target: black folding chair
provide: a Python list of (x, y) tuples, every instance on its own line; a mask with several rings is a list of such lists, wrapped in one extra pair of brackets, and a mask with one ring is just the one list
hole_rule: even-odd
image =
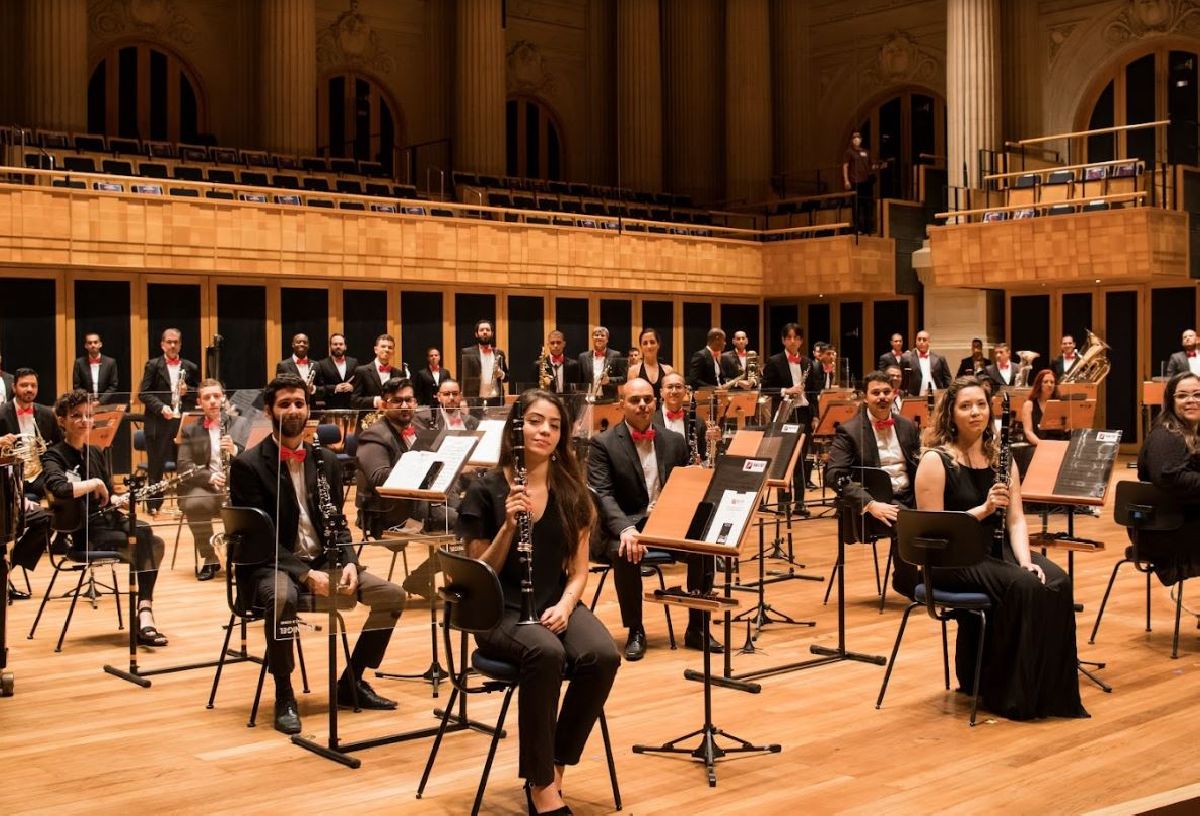
[(876, 704), (877, 709), (881, 707), (910, 614), (916, 607), (925, 605), (928, 616), (941, 624), (945, 688), (950, 689), (947, 629), (946, 623), (964, 612), (980, 618), (980, 634), (975, 662), (970, 725), (975, 726), (979, 695), (980, 676), (986, 629), (986, 614), (991, 608), (990, 598), (984, 593), (938, 590), (934, 584), (938, 569), (956, 569), (974, 566), (987, 558), (991, 544), (991, 534), (979, 521), (966, 512), (901, 510), (896, 524), (898, 556), (907, 562), (921, 568), (923, 580), (915, 589), (915, 601), (907, 606), (903, 615)]
[[(880, 611), (883, 611), (886, 599), (887, 583), (895, 550), (895, 528), (887, 526), (863, 510), (863, 505), (842, 497), (839, 502), (844, 540), (847, 546), (859, 543), (871, 544), (874, 564), (877, 592), (880, 596)], [(879, 468), (857, 467), (851, 470), (852, 477), (863, 486), (874, 501), (886, 504), (894, 504), (894, 496), (890, 477), (887, 472)], [(886, 538), (889, 542), (889, 549), (882, 581), (879, 573), (876, 542)], [(839, 569), (844, 569), (844, 564), (839, 560), (832, 568), (823, 602), (827, 604)]]

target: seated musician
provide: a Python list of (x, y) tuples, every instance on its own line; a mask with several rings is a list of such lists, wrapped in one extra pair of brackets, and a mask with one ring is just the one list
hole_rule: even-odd
[[(591, 438), (587, 466), (589, 483), (598, 500), (600, 534), (593, 542), (591, 556), (596, 561), (611, 563), (623, 624), (628, 629), (625, 658), (634, 662), (643, 658), (646, 648), (646, 636), (642, 621), (642, 576), (639, 564), (648, 548), (638, 542), (638, 536), (663, 486), (676, 466), (686, 466), (689, 460), (688, 445), (683, 437), (672, 431), (651, 427), (656, 405), (651, 383), (637, 378), (626, 381), (621, 398), (624, 421)], [(693, 554), (686, 557), (688, 565), (687, 586), (689, 590), (711, 591), (713, 584), (712, 559)], [(689, 610), (689, 622), (684, 642), (688, 648), (703, 649), (702, 637), (709, 637), (710, 647), (718, 653), (722, 647), (703, 628), (703, 617), (699, 610)]]
[(333, 505), (340, 510), (344, 503), (340, 467), (333, 452), (321, 449), (319, 457), (303, 437), (309, 414), (308, 394), (305, 382), (289, 375), (274, 377), (264, 391), (264, 410), (269, 414), (275, 433), (233, 459), (229, 473), (230, 506), (259, 508), (274, 520), (278, 547), (273, 561), (239, 570), (238, 584), (254, 591), (257, 602), (264, 607), (269, 667), (275, 684), (275, 728), (290, 735), (301, 732), (301, 721), (289, 678), (294, 667), (291, 637), (281, 634), (278, 624), (295, 620), (300, 585), (319, 600), (333, 592), (353, 596), (371, 609), (347, 666), (338, 682), (337, 705), (352, 706), (356, 698), (361, 709), (393, 709), (396, 703), (376, 694), (363, 678), (364, 670), (380, 666), (395, 624), (404, 609), (405, 595), (401, 588), (360, 568), (348, 529), (341, 532), (338, 543), (341, 574), (336, 586), (331, 586), (325, 551), (325, 527), (318, 495), (318, 468), (327, 480)]
[[(839, 426), (830, 449), (826, 479), (836, 487), (851, 511), (870, 516), (888, 529), (894, 525), (900, 509), (914, 506), (914, 486), (920, 443), (918, 429), (913, 422), (893, 412), (893, 385), (888, 374), (876, 371), (867, 375), (864, 382), (864, 410)], [(889, 475), (893, 494), (891, 503), (876, 501), (864, 488), (856, 472), (861, 467), (880, 468)], [(918, 580), (917, 568), (900, 559), (894, 559), (893, 589), (911, 599)]]
[[(529, 813), (568, 813), (562, 798), (564, 767), (576, 764), (608, 696), (621, 660), (609, 633), (582, 601), (588, 574), (588, 540), (594, 510), (568, 437), (565, 405), (559, 396), (530, 388), (513, 406), (506, 430), (511, 431), (514, 415), (522, 415), (526, 486), (512, 487), (514, 452), (511, 432), (504, 434), (498, 466), (474, 482), (468, 490), (459, 512), (458, 531), (469, 555), (487, 562), (497, 573), (505, 595), (502, 623), (490, 631), (476, 636), (480, 652), (520, 665), (518, 704), (519, 775), (525, 779)], [(523, 571), (517, 549), (519, 541), (517, 514), (528, 513), (531, 521), (533, 611), (541, 625), (520, 625)], [(567, 663), (573, 667), (572, 678), (559, 708), (562, 680)]]
[(905, 393), (902, 389), (903, 377), (903, 371), (901, 366), (892, 364), (883, 369), (883, 373), (887, 375), (888, 380), (892, 387), (893, 397), (891, 409), (893, 413), (899, 414), (902, 410)]
[[(38, 374), (32, 368), (19, 368), (14, 373), (13, 398), (0, 406), (0, 446), (16, 445), (23, 437), (27, 440), (42, 439), (48, 447), (61, 440), (62, 435), (53, 411), (49, 408), (35, 402), (39, 388)], [(30, 479), (30, 465), (27, 461), (25, 492), (31, 499), (40, 500), (44, 493), (44, 473)]]
[(1200, 575), (1200, 377), (1186, 370), (1172, 377), (1165, 387), (1162, 409), (1138, 456), (1138, 480), (1152, 483), (1175, 498), (1184, 506), (1184, 524), (1181, 529), (1166, 532), (1142, 531), (1139, 535), (1139, 555), (1153, 563), (1153, 571), (1163, 585), (1170, 586), (1184, 579)]
[(1052, 369), (1042, 369), (1034, 378), (1031, 390), (1021, 409), (1021, 418), (1025, 439), (1030, 444), (1036, 446), (1042, 439), (1061, 440), (1069, 438), (1069, 433), (1061, 430), (1039, 430), (1047, 401), (1053, 399), (1059, 399), (1056, 377)]
[(107, 508), (126, 503), (127, 494), (112, 501), (112, 481), (103, 451), (87, 442), (93, 426), (93, 405), (88, 391), (77, 389), (59, 396), (53, 410), (63, 432), (63, 439), (49, 448), (43, 459), (46, 489), (56, 521), (56, 529), (73, 529), (72, 547), (76, 550), (115, 551), (127, 563), (133, 563), (138, 572), (137, 584), (138, 604), (137, 641), (145, 646), (166, 646), (169, 640), (156, 629), (152, 608), (154, 591), (165, 544), (146, 523), (138, 521), (134, 551), (129, 551), (127, 517), (113, 511), (98, 513)]
[(450, 379), (444, 379), (439, 386), (436, 395), (436, 409), (431, 415), (430, 427), (449, 430), (474, 430), (478, 428), (479, 420), (470, 414), (463, 401), (461, 388), (458, 382)]
[(180, 507), (188, 523), (196, 548), (202, 559), (202, 565), (197, 575), (197, 581), (210, 581), (219, 571), (220, 565), (211, 541), (213, 534), (212, 520), (217, 517), (225, 500), (227, 476), (224, 463), (239, 452), (228, 431), (234, 418), (223, 412), (224, 390), (220, 382), (214, 379), (204, 379), (198, 385), (198, 404), (204, 419), (188, 425), (182, 434), (177, 470), (180, 474), (192, 471), (178, 490)]
[[(990, 601), (979, 686), (982, 706), (995, 714), (1017, 720), (1051, 717), (1086, 717), (1078, 689), (1074, 602), (1071, 582), (1064, 570), (1040, 554), (1031, 553), (1026, 519), (1022, 506), (1019, 480), (1015, 467), (1010, 465), (1008, 484), (995, 478), (1001, 454), (991, 419), (991, 404), (978, 378), (966, 377), (955, 380), (940, 398), (923, 437), (924, 449), (916, 473), (916, 502), (919, 510), (968, 512), (987, 527), (992, 541), (990, 554), (973, 567), (938, 570), (937, 587), (947, 591), (985, 593)], [(959, 623), (956, 667), (961, 689), (973, 688), (980, 620), (966, 615)]]
[[(689, 446), (689, 460), (691, 459), (691, 447), (693, 442), (689, 437), (687, 425), (687, 407), (688, 389), (680, 372), (672, 372), (663, 376), (661, 389), (662, 395), (662, 405), (653, 418), (654, 425), (674, 432), (684, 437)], [(708, 445), (718, 442), (722, 433), (716, 422), (708, 422), (697, 418), (694, 432), (697, 461), (688, 461), (692, 464), (699, 464), (704, 461), (707, 454)]]
[[(34, 571), (40, 561), (42, 554), (47, 551), (50, 543), (51, 523), (51, 514), (39, 503), (24, 495), (25, 527), (21, 530), (11, 552), (11, 562), (14, 567), (19, 566), (26, 571)], [(30, 592), (18, 588), (13, 582), (10, 575), (8, 582), (8, 599), (13, 600), (26, 600), (30, 598)], [(3, 554), (3, 545), (0, 543), (0, 558)]]

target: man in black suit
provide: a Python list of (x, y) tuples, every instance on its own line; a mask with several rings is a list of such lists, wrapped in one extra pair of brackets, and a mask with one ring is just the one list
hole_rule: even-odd
[[(592, 541), (592, 560), (611, 563), (623, 624), (629, 630), (624, 655), (630, 661), (642, 659), (646, 648), (646, 637), (642, 622), (642, 578), (639, 566), (647, 548), (638, 542), (638, 535), (673, 468), (688, 464), (688, 447), (683, 437), (671, 431), (651, 427), (656, 407), (651, 385), (643, 380), (633, 380), (626, 384), (622, 397), (624, 420), (591, 439), (588, 463), (588, 482), (598, 501), (600, 535)], [(688, 568), (687, 586), (691, 590), (709, 591), (713, 584), (713, 558), (696, 554), (687, 556)], [(703, 628), (700, 612), (690, 611), (685, 643), (690, 648), (703, 648), (703, 636), (719, 651), (721, 647)]]
[[(914, 486), (920, 448), (919, 433), (913, 422), (893, 412), (894, 390), (888, 374), (877, 371), (867, 375), (864, 384), (864, 411), (839, 426), (831, 447), (826, 477), (838, 490), (843, 503), (843, 510), (861, 517), (869, 514), (882, 528), (890, 528), (895, 524), (900, 508), (914, 506)], [(891, 503), (875, 501), (856, 476), (856, 468), (882, 468), (890, 478), (893, 494)], [(916, 568), (900, 559), (894, 559), (893, 588), (911, 599), (918, 580)]]
[(351, 408), (354, 375), (358, 365), (357, 359), (346, 355), (346, 337), (340, 333), (334, 333), (329, 336), (329, 357), (317, 362), (316, 398), (323, 402), (325, 408), (332, 410), (347, 410)]
[(177, 466), (180, 474), (194, 467), (194, 473), (183, 482), (178, 491), (180, 508), (187, 520), (196, 549), (202, 559), (202, 565), (197, 573), (197, 581), (210, 581), (220, 570), (219, 560), (211, 543), (213, 532), (212, 520), (217, 517), (225, 500), (227, 477), (225, 462), (240, 452), (229, 433), (235, 418), (223, 412), (224, 388), (216, 379), (203, 379), (197, 387), (197, 401), (204, 418), (190, 424), (183, 430)]
[[(49, 447), (62, 439), (61, 430), (52, 409), (35, 402), (39, 387), (38, 375), (32, 368), (19, 368), (14, 373), (13, 398), (0, 406), (0, 443), (11, 445), (17, 442), (19, 436), (41, 437)], [(45, 473), (25, 483), (25, 491), (34, 501), (40, 501), (44, 495)]]
[(115, 359), (101, 354), (102, 344), (101, 336), (93, 331), (85, 334), (84, 346), (86, 354), (75, 360), (72, 377), (74, 389), (81, 389), (90, 393), (103, 404), (121, 401), (115, 395), (119, 387), (117, 365)]
[(420, 405), (437, 408), (437, 394), (442, 381), (453, 379), (451, 370), (442, 366), (441, 354), (439, 349), (431, 346), (426, 351), (427, 366), (417, 369), (413, 374), (413, 381), (414, 391)]
[(565, 394), (571, 392), (573, 387), (583, 382), (582, 369), (579, 360), (565, 355), (565, 334), (557, 329), (550, 332), (547, 336), (545, 367), (549, 382), (542, 384), (543, 375), (541, 359), (535, 360), (532, 366), (532, 377), (530, 381), (556, 394)]
[(309, 388), (310, 395), (316, 394), (316, 361), (310, 361), (308, 354), (310, 347), (309, 337), (303, 333), (298, 333), (292, 337), (291, 343), (293, 354), (277, 363), (275, 372), (276, 376), (283, 375), (290, 375), (297, 376), (306, 383), (310, 383)]
[[(800, 425), (804, 438), (793, 475), (793, 482), (796, 494), (794, 512), (802, 518), (811, 515), (804, 505), (804, 492), (811, 466), (807, 464), (808, 453), (812, 429), (813, 409), (809, 399), (809, 384), (812, 377), (813, 363), (802, 354), (805, 341), (803, 329), (796, 323), (786, 323), (781, 330), (781, 337), (785, 350), (769, 358), (763, 369), (762, 388), (773, 395), (776, 407), (783, 398), (791, 398), (791, 419)], [(787, 502), (794, 499), (781, 492), (781, 501)]]
[(1200, 372), (1200, 357), (1197, 350), (1197, 333), (1193, 328), (1183, 331), (1182, 338), (1183, 350), (1172, 354), (1168, 362), (1165, 375), (1168, 379), (1177, 374), (1189, 371), (1193, 373)]
[(506, 356), (502, 350), (494, 348), (494, 329), (491, 320), (481, 319), (475, 323), (474, 333), (476, 344), (460, 349), (461, 365), (461, 387), (466, 398), (470, 400), (480, 399), (486, 405), (502, 405), (507, 381), (509, 376)]
[(878, 370), (883, 371), (890, 365), (903, 365), (903, 359), (905, 351), (904, 346), (904, 337), (899, 333), (893, 333), (890, 338), (890, 349), (879, 357), (877, 365)]
[(721, 369), (720, 360), (725, 344), (725, 332), (718, 327), (712, 327), (708, 332), (706, 338), (706, 347), (694, 353), (689, 360), (687, 384), (694, 389), (705, 387), (716, 387), (724, 384), (724, 376)]
[(734, 332), (732, 339), (733, 349), (722, 354), (720, 358), (722, 375), (725, 381), (734, 383), (734, 387), (743, 388), (751, 388), (754, 384), (747, 379), (738, 379), (741, 375), (745, 374), (750, 352), (748, 350), (748, 337), (745, 331), (739, 330)]
[(656, 428), (664, 428), (683, 436), (689, 447), (689, 464), (702, 464), (706, 459), (709, 445), (719, 443), (722, 432), (717, 422), (709, 422), (697, 417), (694, 434), (696, 450), (696, 461), (692, 461), (691, 450), (693, 442), (690, 438), (687, 425), (688, 399), (688, 390), (682, 374), (676, 371), (663, 375), (660, 387), (662, 402), (654, 416), (653, 423)]
[(437, 395), (438, 407), (432, 415), (437, 419), (432, 423), (437, 429), (456, 430), (477, 430), (480, 421), (470, 414), (464, 407), (460, 385), (455, 380), (445, 379), (440, 384)]
[(1000, 388), (1014, 385), (1016, 367), (1011, 364), (1011, 353), (1008, 344), (1002, 342), (995, 344), (993, 351), (995, 362), (984, 369), (983, 375), (992, 381), (996, 387), (992, 390), (997, 393)]
[(988, 366), (987, 359), (983, 352), (983, 341), (979, 338), (973, 338), (971, 347), (972, 351), (971, 355), (962, 359), (955, 375), (956, 377), (967, 376), (976, 376), (982, 374)]
[(1060, 341), (1061, 354), (1051, 362), (1051, 369), (1054, 374), (1056, 382), (1061, 382), (1066, 374), (1072, 369), (1079, 360), (1073, 335), (1064, 334)]
[(408, 370), (406, 365), (402, 363), (392, 364), (396, 340), (389, 334), (382, 334), (377, 337), (374, 346), (375, 357), (371, 362), (360, 366), (354, 372), (351, 405), (354, 409), (366, 411), (381, 409), (383, 404), (382, 395), (382, 385), (392, 378), (401, 378), (408, 379)]
[(930, 350), (931, 337), (928, 331), (922, 330), (917, 333), (915, 343), (915, 353), (911, 351), (905, 354), (903, 365), (905, 371), (908, 394), (915, 396), (926, 396), (931, 389), (943, 389), (949, 386), (951, 380), (950, 369), (944, 357)]
[[(199, 379), (200, 370), (196, 364), (180, 357), (181, 333), (177, 328), (167, 328), (161, 334), (160, 345), (164, 355), (146, 361), (138, 396), (145, 407), (145, 435), (149, 483), (161, 481), (165, 463), (176, 456), (175, 438), (182, 412), (195, 409), (193, 390)], [(155, 517), (162, 502), (162, 497), (149, 499), (147, 503), (151, 515)]]
[[(368, 572), (361, 572), (348, 527), (338, 534), (338, 563), (331, 565), (326, 561), (323, 512), (318, 499), (318, 468), (326, 477), (334, 506), (340, 510), (344, 502), (340, 467), (333, 451), (317, 450), (302, 440), (309, 414), (308, 395), (304, 381), (283, 375), (272, 380), (264, 392), (264, 409), (270, 416), (275, 433), (233, 460), (230, 471), (230, 505), (258, 508), (271, 517), (275, 525), (276, 550), (269, 563), (239, 568), (238, 589), (254, 591), (255, 601), (263, 607), (269, 666), (275, 683), (275, 729), (292, 735), (301, 732), (301, 722), (289, 679), (294, 666), (290, 631), (294, 626), (300, 585), (320, 601), (334, 593), (352, 596), (372, 609), (337, 686), (337, 705), (376, 709), (395, 709), (395, 703), (380, 696), (362, 679), (365, 669), (380, 666), (395, 624), (404, 608), (405, 594), (400, 587)], [(328, 571), (340, 567), (340, 578), (332, 585)]]
[[(0, 404), (7, 402), (13, 398), (14, 384), (13, 376), (6, 372), (2, 372), (2, 367), (0, 367)], [(1, 363), (3, 358), (0, 358)]]
[(608, 347), (610, 332), (605, 326), (596, 326), (592, 332), (592, 349), (581, 353), (578, 358), (582, 380), (594, 396), (612, 399), (617, 396), (617, 385), (624, 381), (628, 369), (626, 360), (623, 360), (619, 352)]

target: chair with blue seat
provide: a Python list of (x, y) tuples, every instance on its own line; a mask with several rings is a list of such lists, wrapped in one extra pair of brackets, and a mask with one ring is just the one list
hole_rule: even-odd
[[(444, 602), (443, 637), (452, 687), (451, 696), (442, 713), (440, 724), (416, 794), (417, 799), (421, 799), (459, 696), (504, 692), (501, 705), (471, 812), (472, 816), (478, 815), (499, 740), (504, 734), (503, 727), (512, 696), (520, 682), (520, 669), (517, 664), (483, 655), (477, 648), (471, 653), (470, 666), (460, 663), (456, 671), (455, 652), (450, 633), (452, 629), (461, 633), (460, 654), (465, 657), (468, 634), (483, 634), (498, 625), (504, 613), (504, 596), (497, 574), (488, 564), (480, 560), (442, 550), (437, 556), (446, 578), (445, 586), (438, 591)], [(606, 718), (602, 709), (598, 721), (602, 734), (616, 811), (623, 809)], [(473, 686), (467, 681), (471, 669), (484, 678), (482, 683)], [(570, 680), (573, 667), (567, 665), (564, 680)]]
[(915, 601), (906, 607), (890, 657), (876, 704), (878, 710), (882, 705), (910, 614), (917, 606), (925, 606), (928, 616), (941, 624), (942, 646), (945, 687), (950, 689), (950, 675), (948, 653), (947, 621), (959, 619), (963, 614), (977, 616), (980, 620), (980, 634), (975, 660), (970, 725), (975, 726), (979, 695), (979, 687), (986, 628), (986, 617), (991, 608), (990, 598), (984, 593), (940, 590), (935, 585), (938, 570), (967, 568), (982, 562), (989, 554), (992, 538), (990, 531), (969, 513), (954, 511), (924, 511), (901, 509), (896, 524), (898, 557), (921, 569), (922, 581), (915, 589)]
[[(1151, 579), (1154, 568), (1153, 561), (1139, 551), (1141, 532), (1169, 533), (1180, 529), (1184, 522), (1184, 511), (1178, 500), (1151, 483), (1128, 480), (1117, 483), (1114, 504), (1114, 519), (1116, 523), (1127, 528), (1131, 544), (1125, 551), (1123, 558), (1115, 564), (1100, 605), (1095, 623), (1088, 642), (1094, 643), (1111, 591), (1120, 568), (1125, 564), (1132, 564), (1135, 570), (1146, 575), (1146, 632), (1151, 632)], [(1179, 581), (1173, 589), (1176, 610), (1171, 659), (1177, 659), (1180, 623), (1182, 607), (1183, 581)]]
[[(661, 588), (664, 592), (666, 588), (663, 567), (678, 563), (676, 556), (670, 551), (648, 548), (639, 564), (643, 578), (656, 574)], [(599, 576), (596, 589), (589, 605), (589, 610), (593, 612), (612, 568), (611, 562), (592, 562), (589, 569), (590, 574)], [(673, 651), (677, 647), (669, 604), (663, 604), (670, 646)]]

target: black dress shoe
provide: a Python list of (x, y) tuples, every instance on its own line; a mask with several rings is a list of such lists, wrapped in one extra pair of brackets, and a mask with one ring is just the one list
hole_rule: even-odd
[(26, 600), (30, 599), (31, 593), (21, 590), (10, 584), (8, 588), (8, 596), (11, 601), (20, 600)]
[(204, 563), (197, 574), (197, 581), (208, 581), (213, 579), (218, 573), (220, 568), (218, 563)]
[(624, 652), (625, 659), (629, 661), (636, 661), (643, 658), (646, 648), (646, 636), (643, 630), (639, 628), (630, 631), (625, 647)]
[[(686, 648), (696, 650), (703, 651), (704, 647), (704, 643), (702, 638), (707, 634), (698, 630), (689, 629), (685, 631), (684, 644)], [(711, 633), (707, 633), (709, 649), (710, 653), (723, 653), (723, 645), (712, 637)]]
[(360, 680), (353, 687), (343, 678), (338, 682), (337, 701), (339, 707), (355, 708), (355, 689), (357, 693), (357, 707), (361, 709), (382, 710), (394, 710), (397, 706), (396, 702), (378, 695), (367, 682)]
[(812, 514), (804, 504), (796, 504), (792, 511), (792, 515), (803, 518), (809, 518)]
[(811, 481), (807, 481), (805, 486), (806, 490), (812, 491), (819, 490), (819, 486), (815, 483)]
[(274, 728), (278, 731), (290, 735), (299, 734), (301, 730), (301, 724), (296, 700), (292, 698), (275, 701)]

